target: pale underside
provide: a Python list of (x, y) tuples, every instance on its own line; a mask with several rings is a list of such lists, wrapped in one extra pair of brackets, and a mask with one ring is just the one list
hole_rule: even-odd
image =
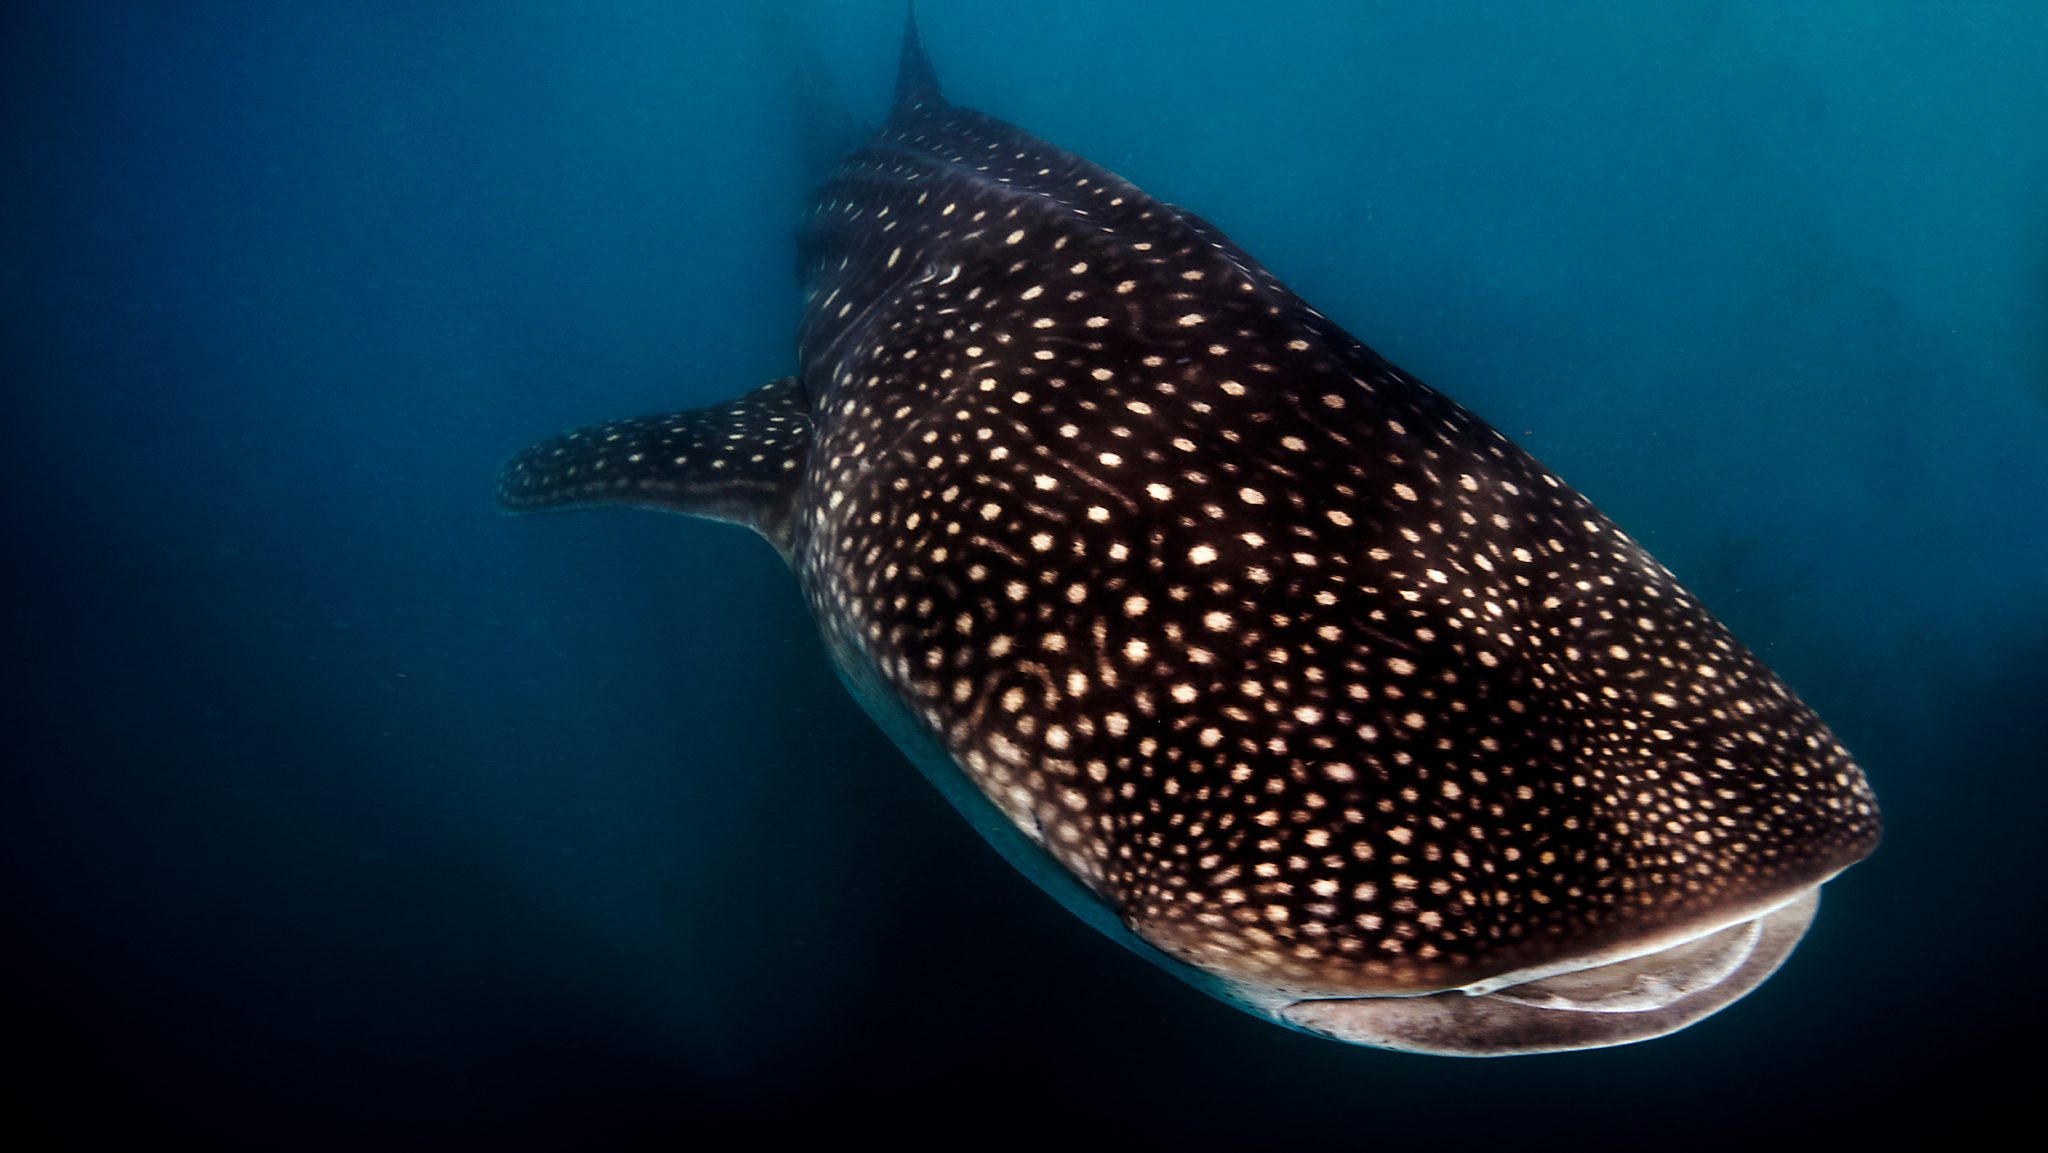
[(1677, 1031), (1729, 1006), (1771, 975), (1803, 937), (1819, 906), (1819, 886), (1813, 886), (1773, 911), (1647, 954), (1502, 986), (1500, 981), (1426, 996), (1301, 1000), (1270, 1010), (1274, 1020), (1318, 1035), (1376, 1047), (1449, 1056), (1505, 1056), (1604, 1047), (1651, 1039)]

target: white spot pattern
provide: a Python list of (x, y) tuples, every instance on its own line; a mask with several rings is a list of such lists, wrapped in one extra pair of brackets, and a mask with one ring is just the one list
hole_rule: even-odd
[[(1677, 926), (1813, 882), (1869, 851), (1879, 824), (1869, 788), (1832, 733), (1627, 536), (1509, 440), (1327, 322), (1214, 229), (1098, 168), (983, 115), (933, 102), (906, 105), (820, 189), (801, 232), (809, 301), (798, 338), (802, 386), (775, 395), (808, 407), (811, 426), (724, 416), (770, 447), (738, 469), (752, 483), (789, 481), (747, 498), (793, 511), (783, 544), (835, 652), (892, 693), (988, 799), (1142, 936), (1179, 958), (1237, 979), (1330, 993), (1434, 990)], [(621, 496), (657, 475), (718, 492), (699, 427), (684, 418), (667, 439), (635, 421), (617, 427), (639, 473), (621, 487), (614, 449), (554, 462), (526, 454), (506, 498), (533, 506)], [(653, 503), (719, 514), (707, 496)]]

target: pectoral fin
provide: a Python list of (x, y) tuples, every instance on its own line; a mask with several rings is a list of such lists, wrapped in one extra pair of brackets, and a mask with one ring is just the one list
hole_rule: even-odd
[(572, 431), (535, 444), (510, 459), (499, 474), (499, 501), (509, 511), (528, 512), (611, 505), (651, 508), (750, 526), (786, 553), (792, 501), (801, 480), (812, 441), (812, 427), (803, 393), (795, 378), (782, 378), (726, 403), (702, 409), (616, 421)]

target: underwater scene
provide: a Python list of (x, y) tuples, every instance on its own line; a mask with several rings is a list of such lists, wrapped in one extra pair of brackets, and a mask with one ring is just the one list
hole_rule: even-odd
[(2026, 0), (1187, 2), (900, 0), (320, 5), (84, 1), (10, 8), (0, 73), (0, 356), (9, 392), (10, 657), (11, 1145), (32, 1149), (718, 1148), (801, 1142), (1163, 1149), (1770, 1149), (1938, 1139), (1967, 1147), (2028, 1119), (2046, 1005), (2028, 969), (2048, 944), (2036, 859), (2048, 822), (2048, 6)]

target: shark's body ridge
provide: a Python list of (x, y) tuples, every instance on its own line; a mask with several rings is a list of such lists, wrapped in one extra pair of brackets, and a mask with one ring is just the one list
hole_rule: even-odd
[(1209, 225), (1081, 159), (944, 99), (912, 22), (889, 122), (820, 187), (799, 231), (806, 290), (796, 374), (718, 408), (618, 422), (543, 442), (508, 463), (500, 494), (512, 509), (631, 503), (735, 521), (757, 529), (791, 563), (843, 676), (877, 719), (997, 846), (1088, 920), (1219, 996), (1280, 1023), (1350, 1041), (1427, 1052), (1485, 1055), (1616, 1045), (1681, 1029), (1753, 989), (1798, 942), (1824, 882), (1875, 846), (1879, 815), (1864, 778), (1828, 729), (1629, 537), (1503, 435), (1350, 338)]

